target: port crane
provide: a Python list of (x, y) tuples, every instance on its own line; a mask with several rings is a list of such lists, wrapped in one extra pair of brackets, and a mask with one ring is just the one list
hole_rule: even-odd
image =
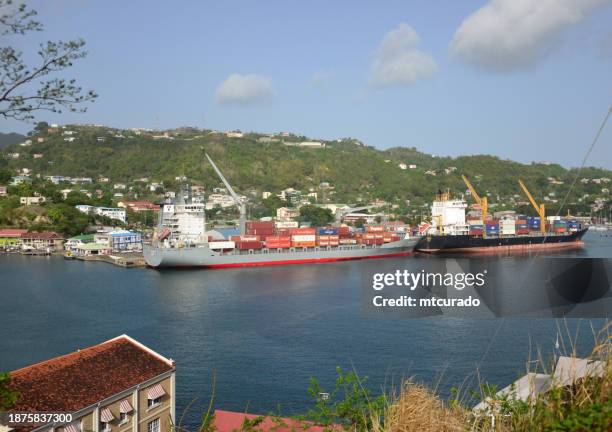
[(520, 186), (526, 195), (538, 214), (540, 219), (540, 229), (543, 235), (546, 231), (545, 222), (545, 206), (542, 202), (539, 206), (527, 188), (523, 181), (519, 179), (518, 182)]
[(488, 215), (488, 200), (486, 196), (481, 198), (465, 175), (461, 175), (464, 182), (467, 186), (476, 202), (480, 205), (482, 214), (483, 224), (486, 220)]
[(241, 235), (245, 233), (247, 213), (246, 205), (235, 192), (229, 183), (216, 165), (207, 153), (204, 154), (217, 174), (225, 186), (233, 200), (240, 213), (239, 220), (239, 227)]

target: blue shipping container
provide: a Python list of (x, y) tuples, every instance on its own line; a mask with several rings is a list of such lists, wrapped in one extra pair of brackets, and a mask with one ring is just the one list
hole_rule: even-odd
[(339, 232), (337, 228), (319, 228), (318, 231), (318, 235), (338, 235), (338, 231)]

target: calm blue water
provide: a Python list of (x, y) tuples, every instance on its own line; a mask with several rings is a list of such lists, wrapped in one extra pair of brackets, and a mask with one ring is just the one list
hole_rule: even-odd
[[(256, 412), (269, 412), (281, 406), (283, 414), (301, 412), (310, 405), (307, 390), (312, 375), (325, 384), (333, 383), (337, 365), (370, 377), (370, 384), (376, 391), (412, 374), (429, 383), (441, 382), (440, 387), (444, 393), (452, 386), (461, 384), (479, 366), (482, 377), (504, 386), (525, 371), (526, 358), (539, 346), (547, 353), (552, 352), (558, 325), (582, 332), (580, 353), (588, 352), (591, 342), (589, 321), (541, 319), (428, 319), (396, 320), (374, 319), (363, 314), (360, 295), (361, 273), (364, 265), (376, 269), (377, 260), (314, 265), (209, 271), (157, 271), (145, 269), (124, 269), (101, 263), (86, 263), (55, 258), (0, 256), (0, 370), (11, 370), (105, 340), (126, 333), (177, 362), (178, 413), (196, 396), (200, 401), (187, 417), (189, 425), (197, 424), (197, 410), (204, 407), (210, 396), (211, 377), (216, 374), (216, 406), (223, 409)], [(612, 257), (612, 239), (588, 233), (586, 249), (569, 255)], [(432, 258), (400, 258), (397, 266), (419, 268), (419, 260)], [(594, 326), (601, 326), (602, 320), (594, 320)]]

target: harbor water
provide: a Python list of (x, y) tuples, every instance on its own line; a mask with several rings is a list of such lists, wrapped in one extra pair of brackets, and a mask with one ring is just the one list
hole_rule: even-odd
[[(591, 326), (600, 327), (604, 320), (516, 319), (473, 319), (439, 318), (388, 320), (364, 315), (361, 305), (361, 275), (364, 268), (376, 268), (378, 259), (327, 264), (215, 270), (160, 271), (148, 269), (126, 269), (99, 262), (66, 261), (59, 257), (32, 257), (0, 255), (0, 371), (8, 371), (101, 342), (125, 333), (175, 361), (177, 366), (177, 415), (183, 413), (190, 402), (197, 400), (185, 417), (185, 425), (194, 428), (211, 395), (212, 376), (216, 379), (215, 406), (222, 409), (258, 413), (280, 412), (284, 414), (303, 413), (312, 405), (307, 390), (311, 377), (317, 377), (324, 387), (333, 385), (337, 365), (369, 377), (368, 385), (375, 391), (389, 389), (403, 378), (411, 376), (437, 386), (445, 396), (451, 387), (466, 383), (476, 388), (474, 373), (478, 368), (481, 378), (503, 387), (525, 372), (528, 357), (535, 354), (538, 347), (545, 353), (552, 354), (558, 329), (576, 334), (578, 328), (579, 355), (588, 353), (593, 341)], [(564, 256), (612, 257), (612, 237), (587, 232), (584, 249), (557, 253)], [(402, 267), (418, 270), (423, 261), (437, 257), (388, 258)], [(511, 264), (517, 258), (499, 257)]]

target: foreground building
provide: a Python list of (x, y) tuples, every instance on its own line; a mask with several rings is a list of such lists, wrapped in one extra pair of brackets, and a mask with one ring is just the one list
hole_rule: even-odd
[(0, 425), (0, 430), (20, 432), (159, 432), (171, 430), (172, 421), (175, 417), (175, 363), (143, 345), (125, 334), (97, 345), (10, 372), (11, 382), (10, 387), (20, 393), (17, 403), (10, 412), (59, 412), (72, 414), (72, 422), (65, 424), (41, 424), (24, 426)]

